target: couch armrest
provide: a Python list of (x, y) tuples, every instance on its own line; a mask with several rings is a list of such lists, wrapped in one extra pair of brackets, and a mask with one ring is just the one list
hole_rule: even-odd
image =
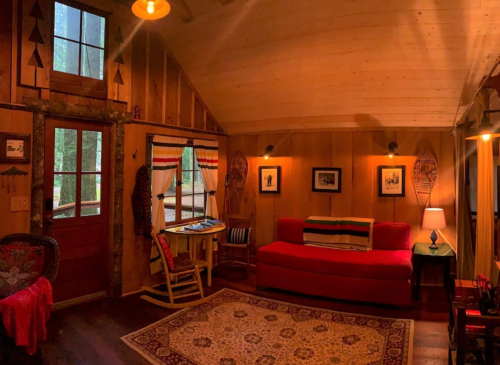
[(372, 248), (378, 250), (410, 250), (412, 246), (411, 227), (409, 223), (383, 222), (375, 222), (373, 229), (373, 243)]
[(293, 243), (299, 244), (303, 244), (303, 232), (305, 220), (290, 218), (281, 218), (278, 222), (277, 226), (278, 234), (278, 240)]

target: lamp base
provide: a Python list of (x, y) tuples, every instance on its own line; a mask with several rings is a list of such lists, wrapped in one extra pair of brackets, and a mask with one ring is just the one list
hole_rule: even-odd
[(428, 247), (431, 249), (438, 249), (438, 247), (435, 243), (438, 237), (438, 236), (435, 230), (432, 230), (430, 237), (432, 244)]

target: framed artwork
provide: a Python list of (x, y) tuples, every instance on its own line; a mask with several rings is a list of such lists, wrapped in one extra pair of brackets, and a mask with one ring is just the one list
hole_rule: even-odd
[(281, 177), (281, 166), (259, 166), (259, 193), (263, 193), (278, 194), (280, 193)]
[(378, 166), (378, 197), (405, 197), (405, 170), (406, 166), (402, 165), (395, 166)]
[(0, 163), (25, 164), (31, 163), (30, 162), (31, 135), (27, 134), (0, 133)]
[(320, 192), (341, 193), (341, 168), (312, 168), (312, 192)]

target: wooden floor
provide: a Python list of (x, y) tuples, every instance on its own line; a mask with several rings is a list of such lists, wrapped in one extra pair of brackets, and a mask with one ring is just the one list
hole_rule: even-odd
[[(121, 341), (120, 337), (142, 328), (171, 314), (176, 311), (157, 307), (139, 298), (139, 295), (132, 295), (116, 300), (106, 299), (53, 312), (48, 324), (48, 340), (41, 346), (48, 364), (95, 365), (136, 364), (150, 364), (146, 360), (129, 348)], [(421, 287), (421, 299), (412, 305), (410, 309), (405, 310), (383, 306), (344, 302), (295, 294), (276, 290), (256, 291), (255, 286), (255, 276), (251, 275), (248, 280), (231, 280), (214, 277), (212, 288), (205, 287), (205, 294), (210, 295), (225, 287), (267, 298), (303, 305), (353, 313), (400, 318), (415, 319), (414, 356), (413, 365), (447, 365), (447, 315), (446, 290), (441, 287)]]

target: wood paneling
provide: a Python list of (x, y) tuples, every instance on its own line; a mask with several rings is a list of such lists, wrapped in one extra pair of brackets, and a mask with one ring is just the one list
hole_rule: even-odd
[[(444, 208), (448, 227), (443, 232), (452, 245), (455, 245), (454, 190), (453, 164), (454, 144), (453, 138), (447, 131), (435, 132), (387, 131), (341, 132), (332, 131), (321, 133), (287, 133), (228, 136), (228, 169), (236, 151), (241, 150), (249, 162), (249, 173), (242, 199), (238, 202), (233, 185), (231, 189), (231, 202), (232, 212), (245, 214), (254, 213), (256, 218), (252, 251), (276, 240), (276, 223), (282, 217), (306, 218), (311, 215), (367, 217), (372, 217), (378, 221), (408, 222), (412, 227), (413, 242), (429, 240), (429, 232), (420, 229), (421, 215), (413, 186), (412, 171), (418, 152), (423, 148), (427, 148), (435, 154), (440, 170), (439, 177), (431, 196), (432, 206)], [(402, 198), (378, 197), (377, 165), (406, 165), (406, 196)], [(342, 193), (322, 193), (312, 192), (312, 167), (342, 167)], [(279, 165), (282, 169), (281, 194), (258, 194), (258, 167)], [(399, 145), (399, 156), (392, 159), (384, 155), (391, 141), (396, 141)], [(276, 147), (274, 156), (266, 160), (260, 157), (269, 143)]]
[(132, 39), (132, 46), (133, 50), (132, 57), (132, 108), (138, 105), (141, 109), (141, 118), (145, 119), (145, 109), (146, 105), (145, 101), (146, 93), (146, 70), (147, 60), (145, 56), (147, 53), (147, 44), (146, 40), (147, 36), (147, 31), (143, 29), (139, 29)]
[(167, 59), (167, 106), (166, 111), (167, 115), (166, 120), (166, 124), (177, 125), (177, 119), (178, 97), (178, 76), (179, 72), (177, 68), (172, 59), (169, 56)]
[[(0, 176), (0, 215), (3, 219), (0, 219), (0, 238), (7, 234), (18, 233), (30, 233), (30, 210), (15, 212), (10, 212), (10, 199), (13, 197), (28, 197), (28, 207), (32, 206), (29, 199), (31, 194), (31, 179), (32, 163), (20, 165), (6, 164), (0, 164), (0, 172), (3, 172), (14, 166), (23, 171), (28, 172), (28, 176), (22, 176), (10, 177)], [(27, 112), (4, 109), (0, 109), (0, 131), (4, 132), (28, 134), (32, 136), (32, 114)], [(16, 183), (16, 192), (13, 191), (13, 184)], [(8, 186), (9, 182), (11, 185), (10, 194), (8, 191)]]
[(150, 39), (149, 76), (149, 87), (147, 91), (148, 99), (148, 115), (147, 120), (162, 124), (163, 116), (162, 118), (163, 106), (163, 82), (164, 60), (164, 51), (157, 34), (151, 34)]
[(183, 78), (181, 78), (180, 106), (180, 112), (179, 110), (180, 118), (180, 126), (191, 128), (192, 103), (192, 94), (191, 90), (189, 86)]
[[(366, 0), (354, 0), (347, 3), (322, 0), (268, 0), (256, 2), (234, 2), (224, 7), (197, 2), (190, 3), (195, 20), (186, 24), (179, 18), (170, 18), (168, 22), (159, 22), (157, 27), (218, 121), (229, 134), (242, 133), (283, 132), (295, 129), (316, 129), (335, 128), (345, 122), (352, 122), (351, 128), (363, 126), (354, 124), (361, 118), (363, 123), (375, 120), (388, 127), (411, 126), (451, 126), (477, 86), (480, 79), (493, 65), (500, 42), (500, 34), (492, 16), (500, 7), (495, 1), (439, 1), (417, 0), (408, 2), (393, 0), (385, 1), (383, 6)], [(282, 118), (287, 118), (281, 126), (275, 123)]]
[(12, 0), (6, 0), (3, 4), (3, 10), (0, 14), (0, 53), (3, 57), (0, 57), (0, 86), (0, 102), (10, 102), (11, 94), (11, 62), (12, 60), (10, 56), (12, 49)]

